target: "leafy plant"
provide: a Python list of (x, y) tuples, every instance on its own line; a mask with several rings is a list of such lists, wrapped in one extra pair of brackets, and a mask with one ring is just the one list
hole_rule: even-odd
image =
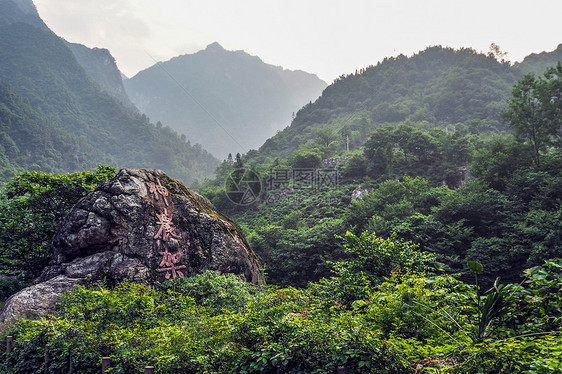
[(101, 182), (114, 176), (116, 171), (113, 167), (99, 165), (95, 171), (86, 171), (57, 175), (42, 172), (28, 171), (20, 173), (8, 182), (0, 196), (0, 271), (7, 273), (13, 273), (36, 277), (51, 258), (50, 243), (57, 224), (61, 220), (77, 201), (98, 186)]

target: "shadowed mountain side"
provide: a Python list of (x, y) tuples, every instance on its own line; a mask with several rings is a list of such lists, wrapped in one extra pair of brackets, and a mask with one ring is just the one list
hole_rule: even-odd
[[(36, 112), (52, 129), (81, 141), (73, 143), (80, 148), (73, 154), (80, 162), (66, 162), (55, 170), (52, 166), (60, 156), (45, 154), (46, 159), (38, 163), (15, 162), (14, 167), (33, 167), (40, 171), (72, 171), (78, 169), (90, 169), (101, 163), (122, 167), (152, 167), (162, 169), (189, 184), (196, 179), (201, 180), (213, 174), (217, 160), (196, 144), (192, 145), (185, 136), (181, 136), (168, 127), (156, 126), (150, 123), (148, 118), (122, 104), (105, 92), (96, 84), (77, 60), (67, 43), (45, 27), (35, 26), (41, 20), (30, 14), (31, 23), (21, 23), (21, 9), (9, 0), (0, 0), (0, 6), (11, 9), (11, 14), (2, 13), (0, 27), (0, 80), (8, 84), (11, 91), (22, 99), (3, 104), (7, 106), (24, 103), (30, 107), (19, 110)], [(14, 134), (15, 121), (6, 121), (1, 124)], [(98, 54), (111, 63), (111, 55), (103, 51)], [(114, 84), (121, 77), (115, 76)], [(44, 124), (34, 121), (39, 127)], [(6, 99), (12, 96), (4, 95)]]
[(101, 88), (123, 105), (135, 111), (137, 110), (127, 95), (124, 87), (121, 73), (117, 67), (115, 60), (107, 49), (99, 48), (89, 48), (81, 44), (75, 43), (69, 43), (67, 44), (80, 64), (86, 71), (92, 80), (101, 86)]

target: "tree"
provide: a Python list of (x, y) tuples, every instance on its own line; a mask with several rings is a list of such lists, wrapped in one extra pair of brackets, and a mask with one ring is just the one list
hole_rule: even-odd
[(417, 250), (418, 245), (411, 242), (399, 239), (395, 233), (388, 238), (377, 237), (374, 233), (363, 232), (359, 237), (348, 231), (343, 237), (336, 235), (336, 238), (343, 240), (345, 251), (351, 259), (336, 263), (333, 270), (335, 274), (341, 276), (345, 274), (354, 274), (363, 273), (370, 280), (374, 283), (378, 283), (386, 276), (390, 276), (393, 271), (423, 271), (430, 262), (434, 261), (434, 256), (429, 253)]
[(500, 47), (500, 46), (492, 42), (489, 48), (488, 56), (493, 58), (497, 60), (499, 62), (504, 63), (505, 61), (505, 57), (507, 56), (508, 52), (503, 52)]
[(322, 159), (317, 153), (308, 151), (298, 151), (293, 153), (289, 160), (290, 165), (294, 168), (315, 168), (320, 167), (322, 163)]
[(335, 141), (339, 138), (338, 134), (333, 130), (329, 128), (323, 128), (325, 129), (321, 129), (316, 132), (316, 138), (318, 143), (324, 147), (327, 148)]
[(346, 256), (344, 260), (328, 263), (332, 265), (333, 278), (319, 282), (325, 285), (330, 285), (330, 295), (346, 305), (351, 305), (356, 300), (367, 298), (369, 293), (365, 290), (371, 285), (380, 284), (385, 278), (390, 276), (394, 273), (420, 272), (425, 270), (427, 266), (435, 260), (434, 255), (418, 250), (418, 245), (411, 242), (399, 239), (395, 233), (388, 238), (377, 237), (375, 233), (362, 232), (359, 237), (348, 231), (344, 236), (334, 236), (342, 241)]
[(396, 135), (392, 126), (384, 126), (386, 127), (381, 127), (371, 134), (370, 138), (364, 145), (364, 155), (370, 163), (370, 171), (372, 175), (391, 174), (394, 161), (393, 156), (396, 139), (395, 140)]
[(236, 169), (240, 169), (244, 167), (244, 165), (240, 153), (237, 153), (236, 155), (234, 167)]
[(559, 145), (562, 125), (562, 65), (559, 61), (556, 67), (547, 68), (543, 77), (536, 77), (531, 72), (514, 85), (511, 98), (508, 99), (508, 110), (501, 113), (502, 117), (508, 120), (518, 139), (527, 141), (531, 144), (533, 151), (533, 161), (536, 166), (540, 167), (541, 155), (549, 145)]
[(474, 154), (474, 159), (470, 167), (470, 172), (477, 178), (485, 182), (491, 187), (502, 192), (505, 188), (506, 184), (512, 176), (518, 169), (527, 168), (533, 163), (528, 151), (529, 146), (516, 141), (513, 138), (499, 137), (492, 140), (488, 147), (477, 150)]
[(0, 196), (0, 272), (19, 273), (25, 276), (38, 276), (41, 271), (51, 258), (50, 244), (58, 222), (64, 217), (77, 201), (98, 186), (101, 182), (114, 176), (116, 171), (113, 167), (99, 165), (95, 171), (83, 171), (60, 175), (54, 175), (49, 173), (30, 171), (23, 172), (11, 179), (7, 184), (4, 191)]

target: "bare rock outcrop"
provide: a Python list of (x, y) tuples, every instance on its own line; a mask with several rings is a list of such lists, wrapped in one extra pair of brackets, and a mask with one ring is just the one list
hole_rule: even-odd
[(7, 322), (21, 317), (32, 318), (46, 315), (54, 310), (57, 295), (79, 284), (100, 280), (115, 283), (125, 279), (155, 283), (188, 276), (210, 270), (219, 272), (240, 274), (252, 283), (263, 283), (258, 260), (241, 230), (234, 222), (216, 210), (210, 202), (159, 170), (141, 169), (121, 169), (115, 178), (105, 182), (78, 202), (58, 226), (52, 242), (54, 261), (43, 272), (34, 284), (9, 298), (0, 312), (0, 322)]

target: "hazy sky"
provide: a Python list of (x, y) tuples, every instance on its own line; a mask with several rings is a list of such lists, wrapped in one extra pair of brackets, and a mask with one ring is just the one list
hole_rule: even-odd
[(157, 61), (164, 61), (178, 55), (195, 52), (216, 41), (228, 50), (242, 50), (259, 57), (267, 63), (314, 73), (329, 83), (338, 76), (376, 63), (384, 58), (402, 53), (409, 56), (431, 45), (442, 45), (456, 48), (469, 47), (486, 53), (491, 43), (497, 43), (504, 52), (508, 52), (506, 59), (516, 62), (532, 52), (553, 51), (562, 41), (562, 1), (554, 0), (515, 1), (473, 0), (254, 0), (34, 0), (41, 17), (52, 30), (69, 41), (109, 49), (123, 73), (130, 77)]

